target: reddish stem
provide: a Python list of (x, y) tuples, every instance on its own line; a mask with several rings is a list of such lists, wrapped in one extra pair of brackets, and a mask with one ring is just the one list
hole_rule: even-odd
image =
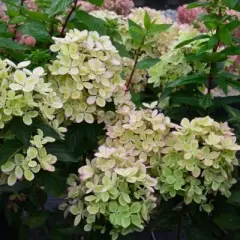
[(141, 54), (141, 49), (142, 45), (144, 42), (145, 38), (143, 38), (141, 43), (138, 49), (137, 49), (134, 65), (132, 71), (126, 85), (126, 91), (128, 91), (133, 77), (136, 70), (136, 65), (137, 67), (138, 60)]
[[(19, 24), (16, 24), (14, 31), (14, 33), (12, 34), (14, 34), (12, 38), (13, 42), (16, 38), (17, 32), (17, 30), (19, 26)], [(24, 3), (25, 0), (21, 0), (20, 6), (23, 7)], [(21, 14), (21, 9), (20, 12)]]
[(78, 0), (75, 0), (74, 4), (69, 13), (67, 16), (67, 17), (63, 25), (60, 35), (60, 37), (64, 37), (65, 30), (72, 15), (75, 10), (76, 10), (77, 6)]

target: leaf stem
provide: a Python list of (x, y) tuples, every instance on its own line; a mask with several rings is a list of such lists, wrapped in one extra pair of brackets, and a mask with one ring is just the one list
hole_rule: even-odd
[[(19, 25), (20, 24), (16, 24), (14, 31), (14, 33), (12, 34), (14, 34), (12, 38), (13, 42), (16, 38), (17, 32)], [(24, 1), (26, 0), (21, 0), (20, 6), (23, 7), (24, 5)], [(20, 10), (20, 15), (22, 12), (20, 8)]]
[(78, 0), (75, 0), (74, 4), (67, 16), (67, 17), (62, 27), (61, 34), (60, 32), (60, 37), (64, 37), (65, 30), (72, 15), (75, 10), (76, 10), (77, 6)]
[[(214, 79), (214, 71), (215, 63), (213, 62), (211, 62), (210, 66), (210, 70), (208, 78), (208, 94), (212, 93), (211, 92), (213, 79)], [(218, 41), (213, 48), (212, 55), (217, 52), (218, 49), (220, 45), (220, 40), (218, 40)], [(219, 9), (219, 11), (218, 16), (221, 17), (222, 17), (221, 9)], [(216, 36), (219, 32), (220, 28), (218, 26), (216, 30)]]
[(128, 91), (133, 77), (136, 70), (136, 65), (137, 67), (138, 60), (141, 54), (141, 49), (145, 39), (145, 38), (144, 36), (140, 44), (138, 49), (137, 49), (134, 65), (132, 71), (126, 85), (126, 91)]

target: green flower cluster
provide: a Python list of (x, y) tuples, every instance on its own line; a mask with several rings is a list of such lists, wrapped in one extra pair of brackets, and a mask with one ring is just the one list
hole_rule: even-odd
[(183, 47), (179, 48), (175, 48), (178, 44), (186, 40), (188, 40), (199, 35), (199, 32), (195, 29), (187, 25), (182, 26), (178, 32), (178, 36), (167, 53), (162, 55), (160, 61), (155, 65), (149, 69), (149, 74), (150, 78), (149, 78), (148, 82), (154, 85), (154, 87), (164, 86), (170, 82), (186, 76), (191, 73), (199, 73), (205, 70), (206, 65), (198, 62), (190, 61), (186, 59), (185, 54), (190, 52), (194, 52), (200, 49), (200, 44), (202, 40), (199, 40), (188, 44)]
[(211, 202), (216, 194), (220, 193), (228, 198), (231, 194), (229, 190), (236, 181), (231, 174), (235, 165), (239, 165), (235, 155), (236, 151), (240, 150), (240, 146), (236, 144), (236, 138), (231, 130), (226, 123), (219, 123), (208, 117), (204, 118), (194, 118), (191, 122), (186, 118), (182, 120), (180, 127), (169, 135), (165, 142), (166, 146), (161, 150), (162, 156), (159, 160), (160, 173), (159, 180), (159, 185), (160, 193), (167, 199), (175, 197), (177, 195), (183, 196), (186, 204), (193, 202), (200, 204), (205, 211), (210, 212), (213, 207)]
[(42, 169), (46, 171), (52, 172), (56, 169), (53, 165), (57, 160), (56, 156), (47, 153), (46, 148), (43, 146), (49, 142), (54, 142), (56, 139), (49, 137), (45, 137), (42, 131), (38, 128), (38, 134), (32, 137), (30, 141), (31, 145), (27, 150), (20, 153), (15, 154), (12, 158), (8, 160), (5, 164), (1, 165), (1, 170), (4, 174), (8, 176), (7, 179), (7, 184), (12, 187), (16, 182), (24, 177), (26, 180), (31, 181), (34, 179), (34, 174), (38, 173)]
[(14, 116), (18, 116), (23, 118), (23, 122), (27, 125), (31, 125), (32, 119), (40, 115), (43, 116), (46, 121), (54, 120), (54, 114), (56, 110), (62, 107), (62, 103), (53, 90), (51, 84), (45, 82), (44, 77), (44, 71), (42, 67), (35, 68), (33, 71), (31, 71), (25, 68), (31, 63), (28, 61), (22, 62), (17, 65), (7, 59), (5, 60), (0, 60), (0, 80), (1, 84), (0, 91), (0, 129), (4, 128), (5, 124), (11, 120)]
[(111, 232), (112, 239), (116, 239), (119, 233), (124, 235), (134, 231), (139, 231), (144, 229), (144, 225), (149, 219), (149, 214), (156, 206), (156, 198), (154, 195), (154, 188), (157, 183), (157, 179), (152, 178), (148, 175), (146, 167), (141, 160), (135, 161), (135, 157), (132, 155), (132, 151), (127, 150), (123, 147), (115, 148), (111, 148), (104, 146), (100, 146), (98, 151), (95, 155), (95, 158), (88, 165), (84, 166), (79, 169), (79, 178), (75, 175), (71, 175), (67, 181), (70, 186), (68, 194), (67, 202), (63, 203), (60, 208), (65, 211), (66, 216), (69, 212), (75, 216), (74, 225), (78, 225), (81, 219), (86, 219), (86, 224), (83, 230), (88, 231), (100, 228), (104, 233), (105, 227), (98, 224), (98, 219), (102, 216), (114, 226)]
[(58, 114), (58, 118), (64, 120), (64, 119), (73, 121), (78, 123), (85, 121), (92, 124), (97, 110), (103, 108), (107, 102), (111, 102), (113, 100), (113, 96), (119, 91), (121, 91), (125, 83), (120, 76), (122, 70), (121, 59), (116, 49), (112, 44), (108, 36), (99, 36), (98, 32), (79, 31), (75, 29), (69, 31), (64, 38), (54, 38), (55, 44), (51, 46), (51, 50), (57, 53), (57, 58), (49, 67), (50, 73), (49, 78), (56, 90), (58, 90), (58, 95), (63, 103), (63, 107)]

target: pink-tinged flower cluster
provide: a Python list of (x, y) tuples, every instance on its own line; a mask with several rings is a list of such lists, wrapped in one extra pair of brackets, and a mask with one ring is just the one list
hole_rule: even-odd
[(205, 13), (205, 10), (201, 8), (187, 9), (187, 5), (182, 5), (184, 6), (180, 6), (177, 11), (178, 15), (178, 21), (183, 24), (190, 24), (197, 19), (197, 18), (200, 14)]
[(82, 9), (88, 12), (89, 12), (100, 9), (105, 10), (113, 11), (121, 15), (127, 15), (131, 12), (129, 11), (134, 7), (134, 3), (133, 0), (104, 0), (103, 6), (99, 8), (92, 4), (81, 0), (78, 3), (78, 5), (82, 7)]
[(37, 11), (35, 10), (37, 10), (37, 6), (35, 0), (25, 0), (24, 2), (29, 10)]
[[(12, 25), (8, 25), (8, 30), (14, 34), (15, 36), (15, 40), (21, 44), (26, 45), (31, 47), (35, 46), (36, 42), (36, 39), (31, 36), (26, 35), (22, 35), (19, 31), (16, 30), (16, 25), (14, 25), (10, 24)], [(3, 4), (1, 5), (0, 6), (0, 20), (7, 23), (9, 20), (9, 18), (7, 14), (6, 13), (6, 8)], [(36, 9), (35, 1), (33, 0), (26, 0), (26, 2), (25, 2), (28, 8), (34, 10)]]

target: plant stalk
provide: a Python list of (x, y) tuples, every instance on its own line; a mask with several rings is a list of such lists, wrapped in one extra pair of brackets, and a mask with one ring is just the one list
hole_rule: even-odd
[[(16, 24), (14, 31), (14, 34), (12, 38), (13, 42), (16, 38), (17, 32), (19, 25), (20, 24)], [(21, 0), (20, 6), (23, 7), (24, 5), (24, 1), (26, 0)], [(21, 13), (21, 8), (20, 10), (20, 15)]]
[(134, 65), (132, 71), (126, 85), (126, 91), (128, 91), (133, 77), (136, 70), (136, 65), (137, 67), (138, 60), (141, 54), (141, 49), (145, 39), (145, 36), (142, 40), (142, 41), (138, 49), (137, 49)]
[(74, 4), (69, 13), (67, 16), (67, 17), (63, 25), (60, 35), (60, 37), (64, 37), (65, 30), (72, 15), (75, 10), (76, 10), (77, 6), (78, 0), (75, 0)]

